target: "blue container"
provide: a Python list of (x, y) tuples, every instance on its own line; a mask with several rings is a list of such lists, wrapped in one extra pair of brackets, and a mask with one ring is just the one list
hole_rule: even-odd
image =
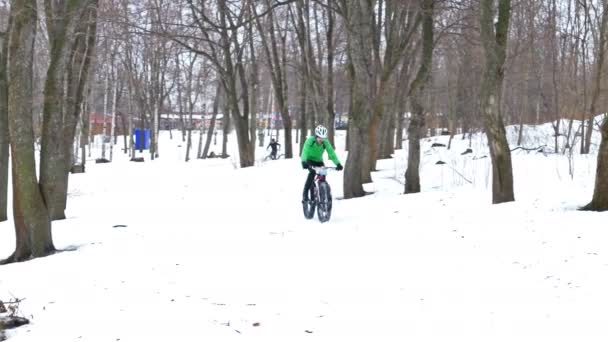
[(150, 147), (151, 139), (150, 130), (148, 129), (140, 130), (142, 129), (136, 129), (134, 130), (135, 140), (135, 149), (138, 150), (148, 150)]

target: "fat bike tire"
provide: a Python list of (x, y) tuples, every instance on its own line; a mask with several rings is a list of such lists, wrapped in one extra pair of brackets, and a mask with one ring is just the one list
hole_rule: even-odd
[(317, 210), (317, 214), (319, 221), (323, 223), (329, 221), (331, 217), (332, 204), (331, 191), (329, 184), (324, 182), (319, 184), (319, 201)]
[(316, 205), (317, 204), (315, 200), (316, 197), (314, 189), (314, 185), (313, 184), (313, 188), (311, 188), (309, 196), (310, 201), (304, 201), (302, 202), (303, 208), (303, 212), (306, 219), (311, 219), (313, 218), (315, 213)]

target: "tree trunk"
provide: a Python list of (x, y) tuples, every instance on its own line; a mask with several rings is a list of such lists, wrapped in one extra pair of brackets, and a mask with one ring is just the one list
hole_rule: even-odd
[[(226, 102), (224, 102), (224, 111), (223, 109), (224, 114), (223, 118), (222, 143), (222, 151), (221, 155), (223, 159), (228, 157), (227, 150), (228, 136), (229, 136), (231, 120), (230, 108)], [(238, 138), (239, 134), (237, 132), (237, 140)]]
[(412, 116), (408, 128), (408, 161), (405, 176), (405, 180), (404, 193), (417, 193), (421, 191), (420, 180), (420, 174), (419, 170), (420, 164), (420, 140), (423, 135), (422, 131), (425, 125), (424, 109), (419, 100), (419, 99), (414, 100), (414, 97), (411, 97)]
[(595, 116), (597, 115), (597, 103), (599, 99), (601, 88), (601, 81), (603, 73), (603, 67), (606, 49), (606, 41), (608, 33), (608, 5), (606, 0), (603, 0), (603, 11), (599, 35), (599, 46), (597, 50), (596, 66), (596, 70), (592, 92), (592, 95), (590, 107), (590, 114), (587, 133), (585, 137), (585, 145), (586, 153), (589, 153), (590, 148)]
[(82, 105), (83, 111), (81, 118), (81, 124), (82, 128), (80, 144), (81, 152), (81, 163), (84, 173), (86, 162), (86, 148), (89, 143), (90, 125), (90, 109), (91, 93), (91, 89), (92, 85), (89, 83), (85, 91), (85, 98)]
[[(250, 54), (250, 78), (249, 82), (250, 90), (250, 114), (249, 131), (252, 146), (255, 146), (257, 138), (256, 132), (258, 128), (258, 111), (260, 87), (259, 86), (259, 68), (256, 50), (255, 37), (253, 33), (253, 22), (248, 26), (249, 40), (248, 38)], [(263, 139), (259, 142), (263, 145)]]
[(64, 154), (65, 150), (63, 146), (64, 114), (67, 110), (66, 105), (65, 82), (70, 56), (72, 52), (72, 41), (77, 25), (77, 15), (81, 10), (79, 1), (72, 1), (67, 4), (63, 1), (46, 3), (47, 22), (49, 27), (50, 61), (45, 82), (43, 116), (42, 139), (40, 158), (40, 187), (52, 220), (65, 219), (64, 210), (65, 204), (62, 200), (62, 189), (67, 188), (65, 175), (64, 177), (66, 160), (72, 157)]
[(288, 89), (285, 68), (285, 56), (284, 52), (286, 48), (285, 39), (281, 39), (281, 55), (279, 49), (275, 32), (275, 19), (274, 10), (270, 9), (271, 5), (269, 0), (267, 0), (266, 5), (269, 9), (268, 16), (268, 32), (265, 31), (259, 17), (255, 12), (255, 4), (251, 7), (256, 17), (256, 23), (261, 36), (262, 46), (265, 53), (268, 64), (272, 83), (272, 87), (281, 115), (285, 134), (284, 138), (284, 147), (285, 159), (293, 158), (292, 137), (292, 124), (288, 108)]
[[(194, 66), (197, 59), (198, 55), (190, 56), (190, 60), (187, 71), (187, 79), (186, 94), (188, 109), (188, 119), (187, 138), (186, 145), (187, 143), (185, 160), (186, 162), (190, 160), (190, 152), (192, 145), (193, 116), (194, 108), (196, 102), (198, 98), (198, 93), (192, 94), (196, 92), (193, 89)], [(200, 77), (197, 77), (197, 90), (200, 83)]]
[[(298, 35), (298, 41), (300, 49), (300, 76), (301, 74), (300, 83), (300, 96), (299, 100), (300, 104), (299, 134), (300, 138), (299, 149), (298, 155), (301, 155), (302, 150), (307, 137), (307, 129), (308, 125), (307, 122), (308, 118), (307, 114), (308, 88), (307, 59), (305, 53), (306, 49), (305, 44), (304, 33), (306, 28), (303, 20), (299, 20), (297, 26), (301, 34)], [(303, 1), (298, 1), (297, 7), (303, 6)], [(302, 15), (301, 9), (298, 14)]]
[(113, 152), (115, 143), (116, 121), (116, 114), (118, 98), (119, 98), (118, 93), (118, 82), (117, 73), (113, 71), (113, 88), (114, 94), (112, 102), (112, 108), (111, 112), (112, 118), (111, 117), (110, 138), (110, 153), (109, 160), (113, 162)]
[(63, 210), (66, 210), (69, 172), (73, 162), (72, 158), (76, 128), (81, 114), (85, 85), (88, 81), (90, 70), (92, 55), (95, 48), (97, 11), (97, 0), (90, 0), (86, 8), (80, 18), (76, 18), (79, 25), (77, 29), (76, 38), (71, 49), (71, 54), (69, 62), (70, 66), (67, 71), (66, 104), (66, 110), (62, 135), (63, 140), (62, 145), (64, 149), (63, 153), (66, 157), (63, 161), (64, 172), (60, 181), (63, 186), (60, 190), (61, 194), (60, 200), (63, 206)]
[[(606, 117), (601, 127), (601, 142), (599, 148), (597, 160), (596, 175), (595, 186), (592, 201), (583, 208), (584, 210), (604, 211), (608, 210), (608, 117)], [(596, 82), (594, 85), (592, 102), (591, 106), (592, 110), (591, 115), (595, 115), (595, 103), (600, 90), (600, 78), (606, 46), (606, 36), (608, 33), (608, 0), (602, 0), (603, 10), (600, 33), (600, 45), (598, 49), (598, 63), (596, 77)]]
[[(200, 158), (205, 159), (208, 157), (209, 150), (212, 138), (213, 133), (215, 128), (217, 115), (218, 114), (220, 98), (222, 95), (222, 88), (220, 83), (218, 82), (216, 89), (215, 97), (213, 102), (212, 111), (213, 111), (211, 120), (208, 128), (207, 135), (203, 152), (200, 156)], [(224, 117), (223, 122), (225, 123), (229, 114), (228, 112), (224, 112)], [(226, 106), (224, 106), (224, 110), (226, 110)]]
[[(349, 120), (349, 124), (347, 137), (349, 141), (349, 153), (346, 165), (352, 165), (344, 169), (343, 185), (344, 197), (346, 199), (365, 196), (365, 192), (362, 185), (360, 169), (355, 166), (357, 165), (361, 165), (362, 161), (364, 142), (367, 142), (367, 129), (354, 124), (352, 120)], [(361, 109), (352, 107), (360, 113)], [(352, 114), (356, 114), (354, 110)]]
[(434, 38), (433, 21), (434, 0), (424, 0), (422, 4), (422, 14), (423, 18), (422, 27), (422, 49), (421, 64), (415, 79), (410, 86), (408, 97), (412, 108), (412, 116), (408, 130), (409, 147), (408, 152), (408, 162), (405, 174), (405, 180), (404, 193), (417, 193), (421, 191), (420, 180), (420, 140), (423, 134), (423, 129), (425, 125), (425, 119), (423, 103), (423, 94), (431, 72), (432, 64)]
[(553, 125), (554, 131), (554, 153), (559, 153), (559, 139), (561, 119), (559, 102), (560, 96), (558, 81), (558, 65), (557, 60), (558, 50), (556, 39), (557, 41), (557, 7), (556, 0), (552, 0), (551, 3), (550, 21), (551, 49), (552, 71), (553, 99), (555, 122)]
[(506, 53), (511, 4), (509, 0), (498, 0), (498, 22), (494, 25), (495, 11), (493, 0), (482, 0), (481, 7), (480, 23), (482, 44), (485, 52), (486, 60), (481, 87), (480, 100), (482, 113), (492, 161), (492, 202), (496, 204), (505, 202), (514, 201), (513, 179), (511, 155), (507, 139), (500, 106), (502, 91), (502, 85), (504, 77), (504, 64)]
[(386, 115), (387, 124), (386, 132), (383, 139), (383, 148), (380, 155), (381, 159), (390, 159), (394, 153), (395, 147), (395, 143), (394, 145), (395, 140), (396, 118), (396, 114), (395, 110), (397, 105), (393, 104), (392, 109), (390, 115)]
[(404, 101), (399, 100), (399, 103), (398, 112), (396, 115), (396, 126), (395, 149), (402, 149), (403, 147), (403, 141), (404, 119), (405, 121), (404, 114)]
[(33, 68), (34, 46), (37, 24), (37, 0), (11, 0), (11, 16), (12, 22), (9, 33), (8, 62), (9, 87), (8, 96), (8, 108), (9, 130), (11, 145), (12, 174), (13, 178), (13, 211), (16, 236), (16, 248), (14, 253), (2, 263), (21, 261), (34, 257), (41, 257), (53, 253), (55, 249), (52, 241), (51, 226), (51, 221), (37, 181), (34, 153), (34, 141), (32, 115), (33, 107)]
[[(334, 68), (335, 48), (333, 41), (334, 39), (334, 28), (335, 16), (332, 10), (327, 10), (327, 26), (326, 30), (327, 52), (327, 82), (325, 91), (327, 98), (327, 107), (329, 126), (329, 139), (333, 146), (335, 146), (335, 142), (334, 138), (335, 134), (335, 125), (334, 94), (334, 77), (333, 73)], [(331, 0), (327, 0), (327, 4), (330, 5)]]
[(204, 126), (206, 111), (206, 107), (204, 106), (203, 114), (199, 128), (199, 136), (197, 154), (196, 154), (198, 159), (201, 159), (203, 148), (203, 138)]
[(584, 210), (603, 211), (608, 210), (608, 118), (605, 118), (601, 128), (601, 135), (602, 137), (598, 153), (597, 161), (595, 185), (592, 199), (590, 203), (583, 207)]
[(106, 160), (106, 137), (107, 127), (106, 120), (108, 109), (108, 98), (110, 90), (109, 89), (109, 76), (107, 71), (105, 77), (103, 101), (103, 112), (101, 116), (102, 118), (102, 139), (101, 158)]
[[(247, 74), (244, 67), (243, 55), (240, 44), (236, 40), (236, 34), (229, 35), (228, 21), (227, 17), (231, 15), (226, 0), (219, 0), (218, 7), (221, 26), (220, 34), (221, 46), (223, 50), (223, 69), (222, 81), (226, 95), (227, 104), (230, 111), (231, 120), (233, 119), (236, 132), (240, 163), (240, 167), (249, 167), (255, 165), (255, 146), (250, 139), (249, 118), (250, 113), (249, 106), (249, 91), (246, 78)], [(224, 124), (228, 124), (228, 112), (224, 112)], [(236, 62), (231, 59), (236, 55)], [(242, 16), (239, 20), (243, 20)], [(226, 135), (223, 139), (227, 139)]]
[(8, 39), (7, 34), (4, 32), (0, 34), (0, 88), (0, 222), (8, 220), (7, 206), (8, 208), (8, 182), (9, 160), (9, 140), (8, 117), (8, 94), (7, 71), (7, 51)]
[[(299, 147), (299, 151), (298, 155), (301, 155), (307, 136), (307, 117), (306, 113), (307, 107), (307, 79), (305, 70), (301, 70), (302, 77), (301, 75), (300, 90), (300, 111), (299, 130), (300, 140)], [(303, 65), (301, 69), (306, 69)], [(304, 59), (304, 57), (301, 58)]]
[(349, 60), (347, 68), (351, 83), (351, 110), (348, 128), (348, 142), (349, 154), (345, 166), (343, 191), (345, 199), (364, 196), (363, 184), (366, 183), (364, 175), (369, 172), (370, 156), (370, 148), (369, 150), (371, 120), (373, 116), (373, 107), (375, 79), (371, 70), (373, 57), (370, 48), (373, 44), (373, 31), (372, 27), (373, 15), (373, 9), (369, 3), (362, 1), (353, 1), (348, 3), (348, 17), (346, 21), (348, 34), (347, 48)]

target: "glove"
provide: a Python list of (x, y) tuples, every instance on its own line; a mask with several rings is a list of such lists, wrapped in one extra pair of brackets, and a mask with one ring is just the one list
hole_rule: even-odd
[(302, 168), (304, 169), (308, 169), (309, 167), (308, 163), (306, 161), (302, 161)]
[(341, 164), (337, 164), (335, 169), (338, 171), (339, 171), (343, 170), (343, 166)]

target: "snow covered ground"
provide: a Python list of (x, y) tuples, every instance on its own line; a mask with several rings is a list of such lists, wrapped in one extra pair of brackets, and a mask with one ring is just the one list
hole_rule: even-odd
[[(567, 156), (518, 150), (513, 152), (516, 202), (491, 205), (491, 170), (485, 142), (474, 135), (471, 142), (472, 154), (460, 155), (470, 144), (457, 135), (450, 150), (431, 146), (432, 142), (447, 143), (448, 136), (432, 137), (422, 142), (421, 194), (402, 195), (406, 151), (397, 151), (393, 159), (380, 160), (372, 182), (365, 187), (374, 194), (362, 198), (335, 201), (330, 223), (304, 219), (300, 202), (305, 173), (297, 159), (262, 162), (264, 146), (258, 148), (256, 168), (237, 169), (235, 137), (230, 137), (231, 158), (183, 161), (185, 146), (177, 134), (172, 141), (163, 133), (159, 160), (131, 163), (117, 151), (111, 164), (87, 164), (87, 173), (71, 176), (67, 219), (53, 223), (54, 245), (63, 252), (44, 258), (0, 267), (0, 299), (23, 298), (19, 310), (32, 324), (7, 332), (10, 341), (353, 341), (606, 341), (608, 337), (608, 252), (607, 213), (580, 212), (576, 209), (590, 201), (594, 185), (596, 154)], [(0, 223), (0, 259), (9, 256), (14, 248), (13, 222)], [(553, 139), (547, 127), (527, 129), (526, 146), (552, 145)], [(342, 172), (331, 172), (328, 177), (334, 196), (342, 197)], [(340, 159), (345, 160), (343, 131), (338, 131), (337, 148)], [(517, 137), (511, 128), (510, 141)]]

